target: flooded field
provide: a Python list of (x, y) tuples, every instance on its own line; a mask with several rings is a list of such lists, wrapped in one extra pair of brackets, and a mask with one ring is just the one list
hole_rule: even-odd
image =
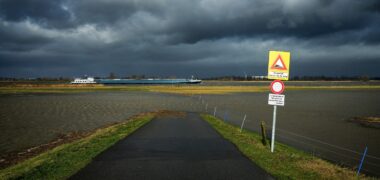
[[(215, 107), (217, 116), (239, 126), (246, 113), (247, 117), (245, 128), (258, 132), (260, 121), (265, 121), (269, 132), (271, 127), (273, 107), (266, 104), (268, 93), (240, 93), (224, 95), (216, 95), (188, 96), (147, 92), (93, 92), (87, 93), (40, 94), (0, 95), (0, 153), (2, 154), (23, 149), (50, 141), (60, 134), (75, 131), (88, 131), (115, 122), (121, 121), (141, 112), (167, 109), (169, 110), (205, 112), (207, 103), (207, 112), (213, 114)], [(275, 139), (333, 161), (353, 167), (359, 163), (360, 155), (368, 145), (368, 155), (363, 169), (372, 174), (380, 175), (380, 129), (370, 128), (346, 121), (347, 119), (357, 116), (380, 116), (380, 90), (306, 90), (304, 91), (286, 91), (286, 107), (278, 107), (277, 135)], [(262, 85), (268, 85), (267, 81)]]
[[(362, 90), (360, 91), (290, 91), (286, 93), (285, 106), (277, 108), (276, 140), (293, 146), (330, 160), (338, 162), (345, 165), (352, 166), (358, 165), (364, 148), (368, 145), (368, 155), (363, 169), (377, 174), (380, 169), (380, 129), (370, 128), (346, 121), (348, 119), (357, 116), (380, 116), (380, 91), (368, 91)], [(263, 121), (267, 124), (268, 133), (270, 133), (272, 122), (273, 107), (267, 104), (268, 93), (240, 93), (242, 94), (222, 95), (209, 95), (201, 97), (212, 107), (217, 107), (217, 116), (227, 121), (240, 126), (246, 113), (247, 117), (245, 124), (245, 128), (260, 132), (260, 122)], [(209, 113), (213, 113), (214, 109), (210, 108)]]
[(138, 113), (166, 109), (185, 111), (192, 107), (191, 101), (190, 97), (152, 93), (128, 92), (104, 92), (102, 93), (86, 93), (64, 94), (17, 95), (0, 96), (0, 154), (5, 153), (26, 148), (48, 142), (59, 134), (66, 133), (73, 131), (86, 131), (112, 123), (124, 120)]

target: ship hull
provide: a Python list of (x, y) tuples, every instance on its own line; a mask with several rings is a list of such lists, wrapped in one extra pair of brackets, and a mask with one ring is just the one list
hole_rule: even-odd
[(135, 79), (99, 79), (98, 78), (97, 83), (104, 84), (196, 84), (201, 83), (201, 80), (185, 79), (143, 79), (139, 80)]

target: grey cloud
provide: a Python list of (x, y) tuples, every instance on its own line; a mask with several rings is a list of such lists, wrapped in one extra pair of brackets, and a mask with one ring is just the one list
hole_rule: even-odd
[[(244, 2), (240, 5), (230, 6), (236, 2), (226, 4), (215, 11), (212, 6), (206, 9), (199, 4), (193, 4), (189, 3), (188, 6), (176, 6), (172, 13), (169, 12), (167, 16), (170, 21), (168, 28), (169, 32), (182, 34), (185, 42), (191, 43), (207, 39), (217, 39), (222, 37), (237, 36), (260, 36), (264, 35), (287, 36), (303, 38), (310, 38), (318, 36), (351, 30), (359, 29), (365, 27), (373, 14), (366, 10), (366, 7), (371, 6), (374, 2), (364, 1), (352, 1), (350, 2), (340, 0), (327, 3), (321, 1), (239, 1), (235, 3)], [(179, 14), (179, 16), (170, 16), (173, 14)], [(297, 2), (292, 5), (288, 2)], [(193, 9), (189, 12), (187, 9)]]
[(0, 31), (1, 39), (0, 44), (1, 50), (20, 51), (28, 51), (49, 43), (53, 40), (36, 32), (32, 32), (24, 26), (28, 24), (17, 24), (1, 23), (0, 21)]
[[(185, 76), (194, 75), (208, 76), (250, 72), (254, 74), (265, 74), (268, 49), (292, 51), (292, 60), (294, 64), (294, 74), (362, 74), (380, 75), (372, 66), (379, 66), (380, 30), (380, 2), (375, 0), (358, 1), (354, 0), (273, 0), (259, 1), (243, 0), (239, 1), (227, 0), (212, 1), (208, 0), (179, 1), (167, 0), (154, 1), (94, 0), (58, 0), (54, 1), (32, 0), (0, 0), (0, 62), (1, 76), (17, 74), (45, 74), (79, 75), (83, 74), (106, 75), (111, 71), (123, 74), (159, 74)], [(351, 72), (341, 69), (355, 67)], [(371, 62), (371, 66), (363, 62)]]
[(0, 0), (0, 13), (1, 11), (0, 17), (8, 21), (14, 21), (18, 22), (23, 21), (28, 19), (44, 26), (49, 27), (60, 28), (68, 25), (71, 16), (69, 12), (65, 10), (63, 6), (66, 0), (47, 0), (49, 1), (43, 0)]

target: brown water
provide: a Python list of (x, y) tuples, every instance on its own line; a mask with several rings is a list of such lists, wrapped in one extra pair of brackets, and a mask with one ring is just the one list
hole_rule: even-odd
[[(217, 107), (217, 116), (239, 126), (245, 113), (247, 115), (245, 127), (258, 132), (260, 121), (265, 121), (269, 131), (272, 120), (272, 106), (267, 105), (267, 99), (268, 93), (244, 93), (224, 95), (183, 96), (179, 95), (143, 92), (98, 92), (94, 93), (53, 94), (31, 95), (0, 95), (0, 153), (4, 153), (21, 150), (26, 148), (48, 142), (59, 134), (74, 131), (86, 131), (112, 123), (124, 120), (138, 113), (163, 109), (183, 111), (204, 111), (207, 103), (209, 113), (213, 113), (214, 107)], [(286, 91), (286, 106), (278, 108), (278, 115), (276, 139), (280, 141), (319, 156), (351, 166), (359, 164), (360, 155), (366, 146), (368, 146), (368, 155), (363, 168), (370, 173), (380, 175), (380, 129), (367, 128), (353, 123), (345, 122), (346, 119), (356, 116), (380, 116), (380, 91), (376, 90), (314, 91)]]
[(22, 95), (0, 96), (0, 153), (6, 153), (12, 151), (18, 150), (48, 142), (59, 134), (74, 131), (86, 131), (112, 123), (124, 120), (138, 113), (166, 109), (185, 111), (191, 110), (191, 98), (183, 96), (152, 93), (128, 92), (103, 92), (100, 93), (53, 94), (35, 95)]
[[(367, 145), (369, 157), (367, 156), (363, 168), (372, 174), (380, 175), (380, 129), (369, 128), (353, 123), (345, 121), (351, 117), (360, 116), (375, 116), (380, 117), (380, 91), (368, 90), (355, 91), (292, 91), (286, 92), (285, 107), (277, 107), (277, 114), (276, 137), (277, 140), (322, 157), (349, 166), (355, 166), (359, 164), (361, 154)], [(242, 94), (222, 95), (209, 95), (201, 97), (212, 107), (208, 112), (213, 114), (213, 107), (217, 106), (217, 116), (240, 127), (245, 113), (247, 117), (245, 124), (245, 128), (259, 132), (260, 122), (265, 121), (270, 134), (271, 125), (272, 125), (273, 106), (267, 105), (268, 93), (240, 93)]]

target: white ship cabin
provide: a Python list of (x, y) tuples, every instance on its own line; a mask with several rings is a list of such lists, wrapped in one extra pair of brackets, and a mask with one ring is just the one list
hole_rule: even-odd
[(74, 81), (71, 82), (71, 84), (95, 84), (96, 82), (94, 78), (92, 77), (86, 77), (88, 78), (83, 79), (85, 78), (75, 78)]

